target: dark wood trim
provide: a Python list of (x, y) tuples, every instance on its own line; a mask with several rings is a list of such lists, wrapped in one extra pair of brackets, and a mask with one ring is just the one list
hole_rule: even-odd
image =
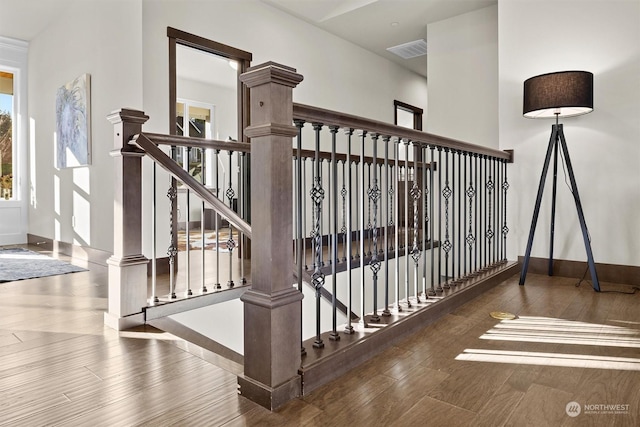
[[(636, 286), (640, 286), (640, 266), (636, 266), (596, 263), (597, 274), (600, 282), (606, 282)], [(586, 280), (591, 280), (586, 261), (554, 260), (553, 273), (554, 276), (566, 277), (579, 279), (584, 276)], [(528, 272), (534, 274), (548, 274), (548, 258), (541, 258), (531, 257)], [(524, 257), (520, 256), (518, 261), (522, 263)]]
[(167, 27), (167, 36), (170, 38), (175, 39), (177, 43), (190, 47), (219, 55), (231, 59), (237, 59), (251, 61), (252, 59), (252, 53), (239, 49), (199, 36), (180, 30), (171, 27)]
[(417, 130), (422, 131), (423, 109), (414, 106), (403, 102), (402, 101), (394, 100), (394, 124), (397, 125), (397, 112), (398, 108), (403, 109), (412, 113), (413, 115), (413, 129)]
[(311, 123), (321, 123), (327, 126), (333, 125), (342, 128), (365, 130), (369, 133), (375, 133), (381, 135), (410, 140), (418, 144), (425, 144), (438, 146), (449, 149), (484, 156), (488, 156), (511, 161), (512, 152), (502, 151), (420, 131), (410, 129), (379, 121), (302, 104), (294, 103), (293, 108), (294, 119), (300, 120)]

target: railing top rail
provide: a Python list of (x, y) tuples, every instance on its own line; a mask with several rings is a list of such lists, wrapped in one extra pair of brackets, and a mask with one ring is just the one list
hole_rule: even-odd
[(214, 140), (210, 139), (196, 138), (184, 136), (158, 134), (144, 132), (144, 135), (153, 142), (158, 145), (182, 146), (187, 147), (193, 147), (226, 151), (232, 151), (237, 152), (250, 153), (251, 149), (251, 144), (244, 142), (234, 142)]
[(419, 144), (427, 144), (475, 154), (485, 155), (510, 161), (512, 156), (511, 152), (498, 150), (432, 134), (361, 117), (302, 104), (293, 103), (293, 114), (294, 120), (301, 120), (311, 123), (322, 123), (327, 126), (332, 125), (347, 129), (364, 130), (371, 133), (404, 139), (408, 139)]
[(136, 146), (142, 150), (152, 159), (165, 170), (170, 173), (199, 196), (203, 200), (221, 215), (225, 217), (238, 229), (248, 237), (251, 238), (251, 225), (246, 222), (236, 213), (232, 209), (228, 207), (205, 187), (177, 164), (174, 160), (169, 157), (157, 146), (157, 142), (151, 139), (147, 133), (142, 133), (134, 136), (129, 143)]

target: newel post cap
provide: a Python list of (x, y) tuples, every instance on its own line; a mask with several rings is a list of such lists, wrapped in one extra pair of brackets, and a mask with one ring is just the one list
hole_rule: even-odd
[(240, 76), (240, 81), (250, 88), (269, 83), (274, 83), (293, 88), (297, 86), (303, 79), (302, 75), (297, 73), (295, 68), (290, 67), (270, 61), (265, 63), (248, 68), (247, 71)]
[(121, 108), (110, 113), (107, 117), (110, 123), (115, 124), (123, 122), (140, 124), (141, 125), (148, 121), (149, 117), (142, 111), (134, 109), (128, 108)]

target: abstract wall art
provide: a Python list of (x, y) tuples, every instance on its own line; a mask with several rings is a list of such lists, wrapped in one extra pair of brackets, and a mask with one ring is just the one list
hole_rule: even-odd
[(90, 74), (84, 74), (59, 88), (56, 95), (56, 167), (60, 169), (65, 168), (89, 165), (91, 160), (90, 141), (91, 132), (90, 125)]

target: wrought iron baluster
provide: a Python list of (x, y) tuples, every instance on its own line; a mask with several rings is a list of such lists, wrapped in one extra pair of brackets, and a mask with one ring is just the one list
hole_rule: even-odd
[[(429, 188), (427, 178), (427, 165), (426, 146), (421, 145), (420, 150), (422, 162), (422, 180), (424, 200), (422, 243), (422, 250), (424, 254), (422, 280), (422, 292), (425, 299), (428, 299), (427, 283), (427, 249), (429, 220), (430, 220), (428, 211), (429, 207), (428, 201), (429, 193)], [(433, 245), (430, 241), (430, 250), (433, 251)]]
[[(233, 288), (235, 285), (233, 279), (233, 251), (236, 246), (236, 243), (233, 237), (233, 227), (230, 221), (229, 224), (229, 236), (227, 242), (227, 246), (229, 253), (229, 278), (227, 284), (227, 288)], [(232, 163), (232, 159), (233, 151), (229, 150), (228, 152), (229, 166), (229, 184), (225, 194), (229, 202), (229, 208), (233, 210), (233, 199), (235, 195), (235, 192), (232, 187), (232, 172), (233, 168)]]
[(463, 279), (463, 262), (462, 257), (465, 252), (464, 241), (464, 237), (463, 218), (465, 210), (463, 207), (463, 196), (465, 183), (462, 179), (463, 157), (462, 151), (457, 151), (458, 167), (458, 185), (457, 189), (458, 201), (458, 209), (457, 213), (458, 221), (457, 227), (458, 233), (458, 277), (461, 282)]
[[(500, 218), (502, 210), (502, 195), (500, 189), (500, 185), (502, 178), (500, 162), (499, 157), (494, 160), (494, 166), (496, 181), (496, 188), (494, 194), (496, 199), (495, 208), (495, 216), (494, 229), (496, 234), (500, 233)], [(501, 240), (498, 234), (494, 241), (495, 254), (494, 255), (494, 262), (499, 263), (501, 262), (500, 254), (501, 248)]]
[[(305, 242), (303, 226), (303, 199), (305, 199), (303, 195), (303, 170), (302, 147), (302, 132), (305, 122), (302, 120), (293, 120), (297, 130), (295, 167), (296, 178), (295, 180), (296, 196), (296, 201), (295, 205), (296, 213), (296, 268), (298, 279), (297, 288), (301, 293), (303, 289), (303, 265), (305, 253)], [(306, 355), (306, 348), (302, 345), (303, 339), (302, 324), (299, 331), (301, 347), (301, 355)]]
[(478, 225), (478, 218), (480, 217), (480, 213), (478, 210), (478, 206), (480, 195), (480, 170), (478, 158), (478, 154), (474, 154), (473, 157), (475, 165), (475, 177), (476, 187), (478, 187), (476, 191), (476, 196), (474, 200), (474, 210), (475, 214), (473, 231), (475, 236), (473, 244), (474, 248), (473, 267), (474, 274), (478, 272), (478, 250), (479, 252), (478, 243), (479, 238), (478, 233), (479, 230)]
[(390, 190), (389, 157), (389, 145), (391, 137), (383, 134), (382, 139), (384, 146), (384, 179), (386, 191), (386, 202), (384, 210), (385, 212), (384, 225), (385, 223), (384, 232), (384, 253), (385, 275), (384, 279), (385, 281), (385, 307), (381, 314), (384, 316), (390, 316), (391, 313), (389, 309), (389, 230), (390, 220), (389, 209), (392, 205), (392, 201), (390, 201), (390, 196), (392, 196), (392, 190)]
[(362, 258), (361, 257), (360, 280), (361, 287), (360, 302), (360, 314), (362, 325), (367, 328), (365, 304), (365, 293), (366, 283), (364, 263), (366, 254), (365, 247), (365, 226), (365, 202), (364, 198), (367, 193), (367, 184), (365, 181), (365, 139), (367, 134), (367, 130), (362, 130), (358, 133), (361, 139), (360, 162), (361, 190), (360, 191), (359, 198), (361, 198), (360, 227), (360, 250)]
[(409, 208), (409, 199), (411, 195), (409, 188), (409, 148), (410, 140), (406, 139), (402, 139), (405, 147), (404, 152), (405, 156), (404, 161), (404, 202), (405, 200), (404, 209), (404, 246), (405, 268), (405, 282), (406, 302), (408, 308), (412, 307), (410, 299), (410, 256), (409, 233), (410, 229)]
[(344, 333), (349, 334), (353, 334), (354, 330), (351, 319), (352, 307), (352, 262), (353, 258), (352, 254), (353, 230), (352, 200), (353, 194), (351, 165), (352, 163), (351, 154), (353, 129), (349, 128), (345, 129), (347, 139), (347, 154), (346, 161), (349, 170), (347, 188), (348, 197), (347, 199), (347, 210), (348, 214), (347, 225), (347, 250), (348, 256), (346, 257), (348, 277), (348, 293), (347, 322)]
[[(355, 211), (356, 219), (356, 242), (357, 240), (355, 259), (359, 259), (361, 258), (359, 250), (362, 246), (361, 244), (363, 237), (361, 228), (358, 226), (359, 222), (360, 214), (360, 183), (360, 175), (358, 171), (360, 164), (356, 158), (354, 161), (356, 182), (355, 183), (355, 195), (356, 207)], [(364, 257), (364, 254), (361, 256)]]
[(373, 250), (371, 253), (371, 259), (369, 265), (371, 269), (373, 277), (373, 313), (370, 319), (373, 322), (379, 322), (380, 318), (377, 312), (378, 277), (378, 273), (380, 269), (380, 262), (378, 258), (378, 203), (381, 193), (378, 185), (377, 170), (377, 148), (379, 135), (373, 132), (371, 136), (373, 148), (373, 172), (372, 185), (369, 189), (368, 195), (369, 203), (373, 210), (373, 221), (370, 227), (371, 235), (370, 248), (373, 244)]
[[(203, 199), (201, 202), (201, 270), (201, 292), (204, 293), (208, 292), (205, 282), (206, 278), (206, 274), (205, 265), (206, 267), (205, 258), (206, 234), (205, 225), (205, 203)], [(204, 167), (205, 163), (205, 150), (202, 148), (200, 148), (201, 154), (201, 184), (206, 185), (205, 175), (206, 176)]]
[(444, 244), (442, 240), (443, 216), (443, 199), (442, 176), (442, 147), (438, 146), (437, 148), (438, 152), (438, 240), (440, 243), (438, 251), (438, 285), (436, 289), (437, 292), (443, 292), (442, 279), (442, 253)]
[(483, 199), (482, 203), (483, 207), (482, 214), (480, 218), (481, 224), (480, 230), (485, 236), (483, 240), (483, 249), (481, 257), (481, 268), (484, 269), (487, 267), (487, 260), (488, 240), (486, 236), (487, 222), (488, 218), (488, 189), (487, 185), (488, 181), (487, 172), (487, 155), (482, 155), (481, 160), (482, 182), (484, 183), (483, 188)]
[[(371, 203), (371, 199), (367, 196), (367, 208), (368, 212), (367, 217), (367, 225), (365, 230), (365, 234), (368, 246), (367, 255), (371, 257), (371, 248), (372, 244), (371, 237), (372, 230), (371, 215), (371, 210), (372, 208)], [(367, 185), (366, 194), (368, 195), (371, 190), (371, 164), (367, 162)], [(364, 180), (364, 174), (363, 177)]]
[(450, 216), (452, 249), (451, 254), (451, 278), (450, 285), (455, 286), (458, 282), (459, 275), (456, 275), (456, 252), (459, 251), (456, 238), (456, 197), (457, 193), (456, 180), (456, 164), (457, 150), (450, 150), (451, 162), (451, 191), (452, 191)]
[(502, 160), (503, 166), (503, 172), (504, 180), (502, 184), (503, 194), (503, 225), (502, 229), (503, 241), (503, 261), (507, 261), (507, 236), (509, 229), (507, 226), (507, 190), (509, 189), (509, 185), (507, 175), (507, 164), (506, 160)]
[(177, 197), (177, 190), (175, 184), (175, 178), (171, 178), (172, 184), (169, 188), (166, 194), (170, 202), (171, 207), (169, 216), (170, 228), (170, 244), (167, 250), (167, 255), (169, 256), (170, 282), (170, 287), (169, 291), (171, 300), (177, 297), (175, 292), (176, 272), (176, 260), (178, 249), (175, 243), (173, 230), (175, 205)]
[(400, 233), (399, 226), (400, 222), (399, 215), (399, 181), (401, 177), (399, 155), (399, 149), (400, 139), (395, 137), (394, 142), (394, 157), (393, 184), (395, 187), (395, 196), (393, 206), (395, 206), (395, 213), (394, 217), (395, 225), (394, 229), (395, 247), (395, 288), (396, 308), (399, 313), (403, 310), (400, 304), (400, 248), (399, 237)]
[(493, 195), (494, 183), (491, 172), (491, 165), (489, 168), (489, 173), (486, 185), (487, 191), (487, 229), (486, 234), (488, 250), (487, 257), (487, 264), (491, 261), (490, 257), (492, 253), (492, 239), (494, 235), (492, 220), (493, 208), (492, 204), (493, 202)]
[[(302, 234), (303, 238), (302, 242), (302, 246), (304, 265), (304, 270), (309, 270), (307, 259), (307, 244), (306, 240), (307, 220), (307, 198), (303, 196), (302, 201)], [(302, 185), (303, 192), (306, 191), (307, 185), (307, 159), (305, 158), (302, 163), (303, 172), (302, 175), (303, 182)], [(313, 208), (312, 210), (312, 216), (313, 214)]]
[(156, 291), (157, 281), (157, 256), (156, 252), (157, 238), (157, 205), (156, 201), (157, 181), (157, 176), (156, 171), (157, 167), (155, 161), (153, 161), (152, 168), (152, 202), (151, 225), (152, 234), (151, 235), (152, 255), (151, 264), (152, 271), (151, 273), (152, 277), (151, 282), (151, 295), (149, 299), (149, 304), (152, 305), (159, 302)]
[(418, 185), (418, 177), (417, 173), (418, 169), (418, 158), (417, 147), (414, 142), (413, 146), (414, 148), (414, 168), (413, 185), (410, 192), (413, 202), (413, 244), (411, 254), (411, 256), (414, 262), (415, 271), (414, 276), (414, 290), (416, 301), (416, 303), (420, 303), (419, 290), (418, 286), (419, 278), (419, 263), (421, 256), (421, 252), (418, 245), (419, 233), (419, 206), (420, 208), (419, 200), (421, 196), (421, 191)]
[[(241, 170), (239, 175), (242, 177), (238, 182), (239, 192), (239, 206), (240, 214), (243, 219), (247, 219), (245, 208), (246, 190), (245, 185), (248, 180), (247, 169), (247, 157), (245, 152), (240, 152), (240, 162), (239, 162)], [(238, 236), (239, 241), (240, 259), (240, 276), (242, 285), (245, 285), (247, 282), (245, 274), (246, 243), (247, 243), (243, 232), (239, 231)]]
[(332, 274), (332, 331), (329, 336), (329, 339), (335, 341), (340, 340), (340, 336), (337, 330), (337, 278), (338, 250), (338, 166), (336, 158), (336, 135), (339, 127), (334, 125), (329, 126), (332, 144), (331, 153), (331, 181), (330, 179), (331, 191), (330, 209), (333, 227), (329, 226), (332, 233), (331, 256)]
[[(190, 191), (188, 188), (186, 191), (186, 207), (185, 222), (186, 224), (185, 229), (186, 241), (185, 258), (186, 266), (185, 271), (186, 293), (187, 297), (193, 295), (190, 284), (191, 283), (190, 276), (191, 265), (190, 260), (190, 195)], [(190, 159), (191, 147), (187, 147), (186, 153), (186, 159), (183, 161), (187, 171), (189, 171), (189, 166)]]
[(452, 195), (452, 191), (449, 182), (449, 148), (444, 148), (445, 162), (445, 186), (442, 191), (442, 195), (444, 198), (444, 203), (445, 207), (444, 211), (445, 227), (445, 240), (443, 243), (443, 249), (445, 253), (445, 276), (444, 278), (445, 282), (443, 287), (446, 289), (450, 289), (449, 278), (450, 280), (449, 271), (449, 262), (450, 252), (453, 246), (450, 237), (450, 232), (449, 228), (450, 222), (449, 201)]
[[(435, 237), (434, 196), (434, 176), (435, 154), (435, 146), (431, 145), (429, 146), (430, 152), (429, 184), (430, 192), (430, 198), (429, 202), (430, 206), (430, 226), (431, 248), (431, 264), (430, 269), (431, 275), (429, 296), (436, 296), (435, 285), (435, 254), (434, 241)], [(440, 246), (440, 240), (438, 240), (438, 246)], [(436, 168), (440, 169), (439, 163)]]
[(312, 282), (316, 292), (316, 337), (312, 347), (319, 348), (323, 348), (324, 344), (321, 337), (320, 312), (320, 306), (321, 290), (324, 286), (325, 276), (321, 269), (322, 261), (321, 231), (322, 205), (324, 198), (324, 190), (322, 186), (320, 155), (320, 132), (323, 126), (323, 123), (313, 123), (313, 128), (315, 132), (315, 166), (314, 185), (310, 193), (311, 199), (314, 205), (314, 225), (313, 234), (315, 254), (314, 271), (312, 275)]
[(468, 246), (469, 252), (469, 270), (470, 274), (474, 274), (473, 261), (473, 251), (475, 244), (475, 237), (473, 231), (473, 210), (475, 194), (476, 194), (474, 186), (474, 172), (473, 163), (474, 155), (470, 153), (469, 156), (469, 186), (467, 190), (467, 196), (469, 199), (469, 225), (468, 232), (466, 240)]
[(298, 279), (297, 287), (299, 291), (302, 291), (303, 281), (302, 270), (304, 237), (302, 233), (302, 201), (303, 197), (302, 178), (302, 159), (301, 155), (302, 149), (302, 129), (305, 122), (302, 120), (293, 120), (297, 130), (295, 169), (296, 177), (295, 185), (296, 191), (296, 201), (295, 205), (296, 213), (296, 268)]
[[(461, 213), (461, 217), (465, 216), (467, 211), (467, 193), (468, 193), (466, 185), (467, 185), (467, 170), (468, 166), (467, 161), (467, 152), (463, 152), (463, 163), (464, 167), (463, 180), (463, 185), (465, 196), (463, 202), (463, 207)], [(462, 247), (463, 257), (463, 273), (466, 278), (467, 275), (467, 256), (466, 247)], [(467, 243), (467, 235), (465, 230), (461, 225), (461, 234), (464, 235), (464, 242)]]
[[(219, 224), (220, 217), (218, 212), (214, 212), (215, 233), (216, 245), (216, 278), (215, 289), (221, 289), (222, 287), (220, 281), (220, 222)], [(215, 188), (215, 193), (217, 198), (220, 199), (220, 191), (221, 189), (219, 179), (219, 166), (221, 165), (220, 160), (220, 150), (216, 149), (215, 152), (216, 161)]]
[(346, 183), (346, 166), (346, 161), (341, 159), (342, 167), (342, 186), (340, 194), (342, 199), (342, 225), (340, 231), (342, 238), (342, 243), (343, 251), (342, 262), (346, 262), (347, 247), (346, 242), (347, 233), (346, 220), (346, 198), (347, 194)]

